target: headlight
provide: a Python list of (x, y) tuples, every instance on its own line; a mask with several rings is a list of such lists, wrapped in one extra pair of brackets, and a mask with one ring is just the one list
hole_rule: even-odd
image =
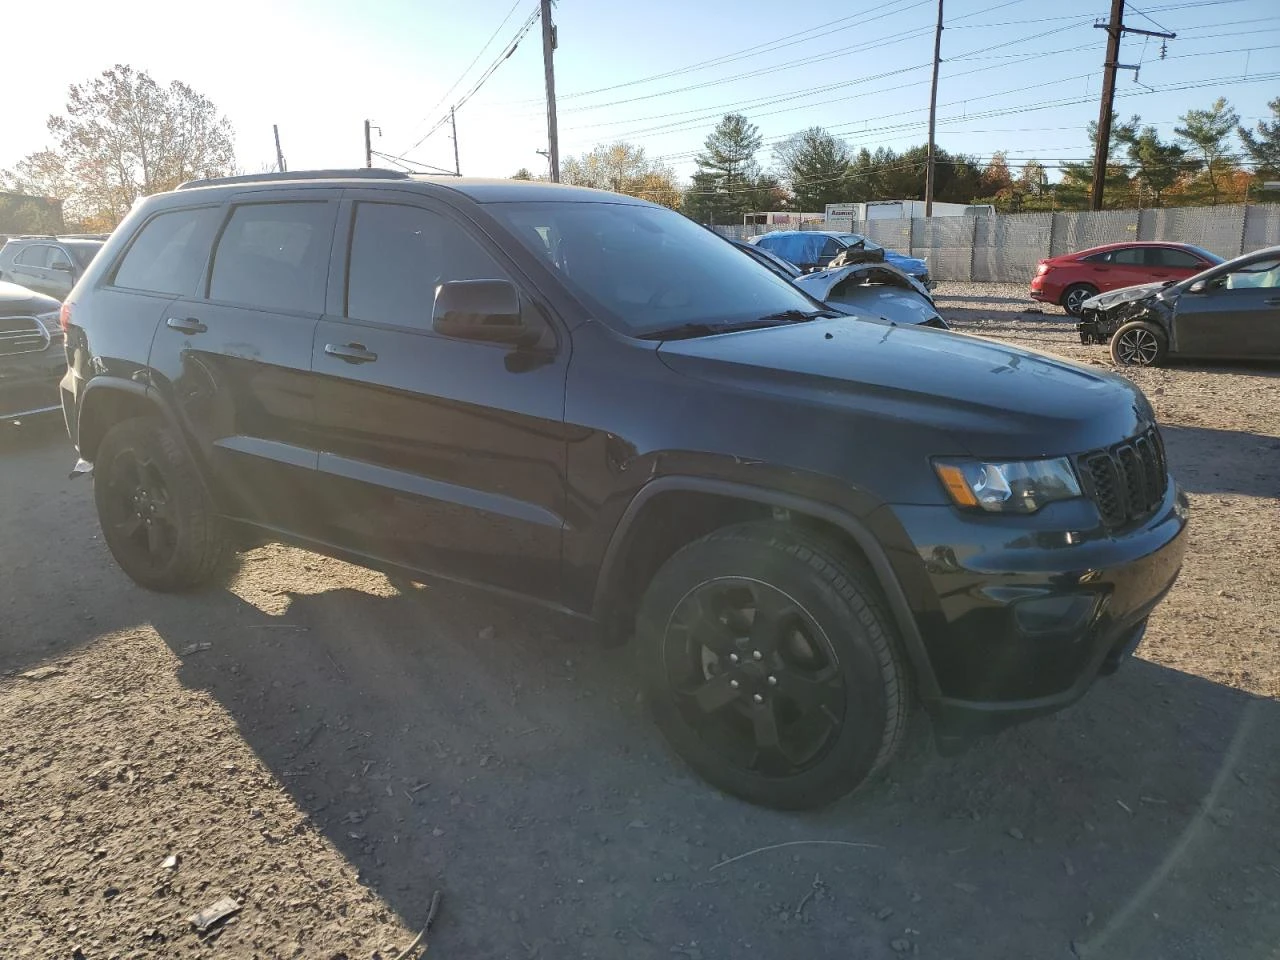
[(49, 334), (61, 334), (60, 318), (60, 309), (45, 313), (39, 314), (35, 317), (44, 327)]
[(1033, 513), (1049, 503), (1081, 496), (1079, 483), (1069, 460), (1065, 458), (996, 463), (967, 460), (941, 460), (933, 462), (935, 469), (944, 487), (957, 506), (982, 509), (990, 512)]

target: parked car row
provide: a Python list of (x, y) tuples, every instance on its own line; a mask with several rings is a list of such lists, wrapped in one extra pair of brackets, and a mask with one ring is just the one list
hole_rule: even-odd
[(63, 333), (59, 323), (60, 304), (101, 248), (105, 238), (95, 235), (10, 237), (0, 249), (0, 423), (60, 411), (57, 385), (66, 368)]
[(1129, 380), (996, 343), (912, 324), (856, 320), (804, 293), (805, 287), (865, 309), (869, 288), (923, 302), (928, 293), (879, 258), (796, 279), (747, 254), (677, 213), (638, 199), (548, 183), (480, 181), (365, 170), (275, 174), (196, 182), (137, 204), (62, 306), (70, 365), (60, 389), (68, 431), (89, 473), (105, 543), (126, 574), (147, 588), (179, 591), (211, 580), (234, 548), (276, 538), (419, 579), (460, 581), (595, 623), (605, 636), (633, 640), (644, 697), (672, 748), (713, 785), (754, 802), (788, 808), (819, 806), (851, 790), (892, 760), (917, 705), (931, 713), (941, 744), (1067, 706), (1128, 657), (1181, 567), (1188, 502), (1170, 476), (1151, 404)]

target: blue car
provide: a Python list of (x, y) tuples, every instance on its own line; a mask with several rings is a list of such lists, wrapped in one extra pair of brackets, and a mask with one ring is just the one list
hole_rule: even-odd
[(753, 239), (752, 243), (795, 265), (804, 273), (825, 269), (829, 267), (868, 262), (887, 262), (927, 286), (930, 281), (927, 262), (921, 259), (903, 255), (887, 249), (859, 234), (830, 231), (774, 231)]

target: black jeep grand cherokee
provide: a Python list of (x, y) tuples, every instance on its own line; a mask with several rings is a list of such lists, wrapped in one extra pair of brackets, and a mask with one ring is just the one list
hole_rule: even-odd
[(1187, 506), (1169, 475), (1151, 407), (1135, 386), (1117, 377), (967, 336), (835, 315), (716, 236), (674, 212), (631, 198), (550, 184), (418, 178), (378, 170), (274, 175), (198, 182), (139, 203), (73, 291), (65, 315), (69, 369), (61, 387), (68, 430), (92, 474), (104, 538), (125, 572), (145, 587), (172, 591), (206, 582), (234, 548), (276, 538), (382, 569), (473, 584), (597, 622), (613, 637), (635, 637), (641, 681), (663, 734), (708, 781), (751, 801), (788, 808), (820, 805), (852, 789), (893, 756), (914, 703), (924, 706), (944, 737), (1043, 713), (1070, 703), (1132, 650), (1181, 565)]

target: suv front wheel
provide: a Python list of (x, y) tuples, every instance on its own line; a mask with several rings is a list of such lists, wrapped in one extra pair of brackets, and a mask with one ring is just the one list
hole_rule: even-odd
[(637, 634), (640, 676), (657, 725), (677, 753), (711, 784), (753, 803), (785, 809), (817, 808), (851, 791), (891, 759), (906, 731), (910, 679), (876, 592), (838, 546), (779, 522), (745, 524), (717, 531), (680, 549), (656, 574), (641, 603)]
[(145, 417), (126, 420), (115, 425), (105, 434), (96, 453), (94, 469), (94, 497), (104, 538), (118, 564), (132, 580), (149, 589), (165, 591), (186, 590), (212, 580), (230, 551), (221, 523), (196, 468), (172, 431), (159, 419)]

